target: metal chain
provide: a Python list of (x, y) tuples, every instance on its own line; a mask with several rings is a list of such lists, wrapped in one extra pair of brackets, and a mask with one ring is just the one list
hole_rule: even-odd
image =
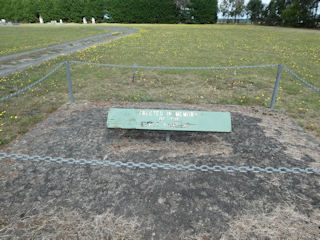
[(18, 90), (18, 91), (11, 94), (7, 96), (0, 99), (0, 103), (6, 100), (22, 93), (35, 86), (46, 79), (62, 67), (65, 63), (66, 62), (62, 62), (50, 72), (46, 75), (40, 79), (33, 83), (29, 85), (22, 89)]
[(307, 82), (301, 78), (292, 71), (285, 66), (283, 66), (290, 74), (306, 85), (319, 93), (320, 93), (320, 89), (319, 89), (311, 84)]
[(100, 166), (110, 167), (117, 167), (138, 168), (143, 169), (147, 168), (168, 170), (187, 171), (217, 172), (224, 172), (228, 173), (235, 172), (245, 173), (249, 172), (258, 173), (280, 173), (303, 174), (313, 174), (320, 173), (320, 168), (317, 169), (313, 168), (300, 168), (296, 167), (292, 168), (282, 167), (275, 168), (271, 167), (243, 166), (238, 167), (234, 166), (218, 166), (220, 165), (210, 166), (204, 165), (198, 166), (193, 164), (189, 165), (178, 164), (160, 163), (150, 163), (140, 162), (136, 163), (132, 162), (112, 161), (104, 160), (103, 161), (93, 160), (79, 159), (79, 160), (72, 158), (63, 158), (59, 157), (55, 158), (46, 156), (46, 157), (24, 155), (12, 154), (7, 154), (0, 151), (0, 160), (6, 159), (6, 158), (18, 160), (29, 160), (37, 162), (62, 163), (72, 164)]
[[(240, 69), (247, 69), (262, 68), (266, 68), (278, 66), (277, 64), (268, 65), (246, 66), (221, 67), (160, 67), (152, 66), (122, 65), (107, 64), (97, 63), (93, 63), (77, 61), (70, 61), (71, 63), (80, 64), (99, 66), (112, 67), (122, 68), (141, 69), (161, 69), (166, 70), (164, 69), (171, 70), (217, 70)], [(31, 84), (20, 90), (2, 98), (0, 98), (0, 103), (4, 101), (20, 94), (35, 86), (46, 79), (62, 67), (66, 62), (63, 62), (59, 64), (59, 65), (46, 75), (37, 81)], [(300, 81), (316, 91), (320, 93), (320, 90), (314, 86), (304, 80), (297, 75), (285, 66), (283, 66), (286, 70)]]

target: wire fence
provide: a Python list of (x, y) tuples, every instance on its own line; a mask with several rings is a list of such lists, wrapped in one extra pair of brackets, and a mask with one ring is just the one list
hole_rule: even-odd
[[(284, 69), (290, 73), (294, 77), (307, 86), (311, 88), (316, 92), (320, 93), (320, 89), (316, 87), (304, 80), (296, 74), (291, 70), (285, 66), (280, 64), (261, 65), (251, 66), (242, 66), (220, 67), (170, 67), (148, 66), (139, 66), (135, 64), (133, 65), (122, 65), (108, 64), (87, 62), (77, 61), (70, 61), (70, 63), (78, 64), (95, 66), (99, 66), (115, 68), (123, 68), (136, 70), (137, 69), (146, 69), (169, 70), (229, 70), (246, 69), (269, 68), (278, 67), (278, 70), (275, 83), (274, 89), (270, 106), (270, 108), (274, 108), (275, 101), (279, 86), (282, 69)], [(66, 66), (66, 70), (71, 103), (74, 102), (72, 87), (71, 76), (70, 72), (69, 61), (66, 61), (61, 63), (50, 72), (40, 79), (29, 85), (24, 88), (4, 97), (0, 98), (0, 103), (8, 99), (18, 95), (28, 90), (42, 82), (52, 75), (64, 65)]]
[(0, 101), (0, 103), (6, 100), (16, 96), (23, 93), (28, 90), (34, 87), (42, 82), (48, 78), (57, 71), (64, 65), (66, 64), (66, 62), (62, 62), (50, 72), (40, 79), (29, 85), (24, 88), (17, 91), (6, 96), (1, 98)]
[[(156, 101), (158, 97), (169, 98), (175, 88), (183, 94), (187, 89), (196, 95), (198, 100), (220, 97), (225, 104), (254, 104), (258, 102), (273, 109), (279, 101), (284, 101), (279, 95), (288, 84), (292, 95), (286, 95), (295, 99), (300, 92), (301, 84), (307, 86), (309, 90), (303, 90), (305, 97), (301, 101), (305, 104), (306, 98), (313, 98), (314, 94), (320, 94), (320, 89), (306, 81), (284, 65), (277, 64), (249, 66), (211, 67), (170, 67), (127, 65), (121, 65), (76, 61), (61, 62), (44, 76), (23, 86), (20, 90), (18, 85), (11, 89), (10, 94), (0, 97), (0, 136), (4, 127), (10, 137), (0, 139), (0, 145), (8, 143), (17, 135), (26, 132), (31, 125), (43, 118), (46, 114), (51, 112), (69, 100), (73, 102), (81, 98), (82, 94), (89, 92), (91, 78), (101, 80), (92, 90), (93, 99), (102, 99), (107, 90), (110, 95), (115, 94), (116, 98), (135, 101)], [(163, 164), (158, 163), (150, 164), (140, 163), (106, 162), (100, 163), (94, 160), (70, 160), (47, 157), (43, 158), (30, 156), (8, 155), (0, 152), (0, 159), (8, 158), (37, 161), (35, 160), (63, 163), (89, 164), (94, 165), (165, 169), (198, 171), (247, 172), (286, 173), (319, 173), (319, 169), (309, 168), (285, 168), (234, 166), (191, 166)], [(306, 107), (298, 106), (301, 117), (315, 105), (310, 104)], [(82, 65), (106, 70), (100, 71), (89, 71), (79, 68)], [(252, 94), (258, 92), (261, 87), (270, 90), (270, 96), (266, 97), (266, 93)], [(259, 75), (268, 74), (269, 82), (264, 80), (256, 81)], [(285, 74), (283, 70), (292, 77), (286, 82), (280, 80)], [(189, 104), (187, 93), (181, 101)], [(151, 92), (146, 95), (151, 97), (141, 97), (146, 89)], [(292, 87), (294, 79), (298, 80), (299, 85)], [(267, 73), (262, 69), (271, 69), (272, 72)], [(201, 84), (194, 79), (203, 78)], [(241, 74), (245, 71), (254, 71), (249, 74)], [(165, 87), (167, 94), (160, 95)], [(320, 113), (316, 110), (311, 117)], [(196, 72), (193, 76), (186, 72)], [(291, 100), (284, 103), (290, 105)], [(100, 85), (106, 79), (110, 80)], [(27, 74), (26, 81), (30, 81)], [(151, 79), (148, 83), (145, 78)], [(122, 96), (118, 91), (123, 91)], [(213, 95), (209, 97), (211, 90)], [(67, 79), (66, 82), (60, 79)], [(275, 75), (273, 70), (277, 70)], [(217, 73), (222, 71), (222, 75)], [(223, 79), (223, 75), (228, 76)], [(219, 94), (225, 92), (229, 94)], [(14, 122), (16, 118), (18, 123)]]

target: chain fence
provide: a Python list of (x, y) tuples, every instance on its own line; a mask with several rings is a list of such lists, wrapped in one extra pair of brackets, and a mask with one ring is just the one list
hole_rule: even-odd
[(0, 98), (0, 103), (13, 97), (25, 92), (26, 91), (39, 84), (48, 78), (57, 71), (64, 65), (65, 65), (65, 62), (62, 62), (50, 72), (40, 79), (27, 86), (26, 87), (8, 95), (4, 97)]
[(66, 79), (65, 62), (47, 62), (34, 69), (31, 68), (24, 71), (0, 78), (0, 146), (8, 143), (17, 136), (23, 134), (28, 131), (30, 127), (38, 122), (46, 116), (68, 101), (68, 88), (65, 79)]
[[(284, 101), (281, 94), (286, 87), (293, 85), (293, 80), (297, 79), (300, 83), (293, 89), (288, 89), (292, 92), (288, 97), (295, 98), (302, 91), (297, 89), (302, 84), (306, 85), (310, 90), (304, 90), (306, 96), (300, 102), (305, 105), (308, 100), (320, 95), (320, 89), (304, 80), (284, 65), (276, 64), (249, 66), (209, 67), (163, 67), (155, 66), (123, 65), (108, 64), (78, 61), (67, 61), (60, 63), (44, 76), (20, 89), (0, 97), (0, 146), (9, 142), (16, 136), (27, 131), (29, 127), (60, 106), (68, 100), (68, 95), (71, 102), (80, 99), (82, 95), (87, 93), (90, 87), (91, 75), (94, 81), (101, 79), (91, 91), (94, 96), (92, 100), (111, 100), (102, 98), (107, 93), (119, 100), (130, 101), (157, 101), (155, 97), (141, 97), (145, 90), (156, 89), (160, 92), (165, 88), (168, 92), (163, 95), (161, 100), (170, 98), (174, 88), (177, 87), (177, 92), (189, 89), (190, 93), (197, 95), (197, 103), (202, 103), (201, 100), (213, 92), (212, 98), (220, 97), (223, 101), (217, 103), (228, 104), (242, 104), (253, 105), (259, 100), (263, 106), (274, 108), (277, 102)], [(149, 164), (145, 163), (119, 162), (88, 160), (81, 160), (21, 155), (8, 155), (0, 152), (0, 159), (8, 158), (37, 161), (45, 161), (61, 163), (87, 164), (94, 165), (146, 168), (199, 171), (248, 172), (287, 173), (319, 173), (319, 169), (309, 168), (287, 168), (232, 166), (214, 166), (176, 165), (155, 163)], [(312, 118), (317, 119), (318, 110), (312, 111), (308, 109), (316, 108), (317, 102), (304, 106), (292, 106), (295, 102), (289, 98), (285, 104), (292, 108), (298, 107), (299, 111), (292, 114), (302, 118), (307, 114)], [(274, 84), (266, 83), (263, 79), (257, 83), (258, 73), (265, 74), (264, 69), (277, 69), (277, 74), (268, 73)], [(79, 68), (82, 65), (107, 69), (107, 71), (89, 71)], [(272, 96), (266, 97), (264, 92), (251, 96), (260, 88), (272, 90)], [(172, 98), (174, 102), (193, 103), (194, 99), (189, 101), (185, 95), (183, 99)], [(288, 83), (279, 80), (285, 75), (284, 70), (293, 78)], [(242, 70), (254, 71), (250, 77), (240, 76)], [(210, 71), (204, 74), (186, 75), (188, 71)], [(6, 138), (1, 137), (4, 127), (10, 136)], [(235, 97), (232, 93), (219, 96), (219, 91), (234, 92)], [(204, 79), (201, 85), (193, 80), (198, 78)], [(122, 95), (118, 94), (116, 88), (121, 90), (126, 89)], [(150, 92), (148, 96), (157, 96), (156, 92)], [(224, 74), (228, 75), (229, 80), (220, 76)], [(217, 100), (205, 103), (216, 104)], [(212, 71), (225, 71), (221, 74)], [(151, 78), (147, 84), (145, 78)], [(162, 71), (161, 74), (152, 71)], [(18, 116), (17, 123), (13, 121)], [(65, 72), (61, 69), (65, 65)], [(68, 79), (62, 82), (61, 79)], [(186, 85), (193, 81), (193, 84)], [(166, 80), (160, 79), (162, 76)], [(135, 95), (130, 95), (133, 91)], [(121, 68), (124, 72), (120, 73)], [(26, 79), (30, 76), (26, 75)], [(288, 85), (280, 85), (285, 83)]]
[(216, 165), (212, 166), (204, 165), (198, 166), (193, 164), (189, 165), (178, 164), (160, 163), (150, 163), (140, 162), (136, 163), (132, 162), (114, 161), (103, 160), (103, 161), (96, 160), (92, 160), (68, 158), (62, 158), (60, 157), (56, 158), (47, 156), (45, 157), (24, 155), (12, 154), (7, 154), (0, 151), (0, 160), (7, 159), (31, 161), (40, 162), (57, 163), (61, 164), (64, 163), (69, 164), (90, 165), (94, 166), (115, 167), (135, 168), (146, 169), (165, 170), (188, 171), (215, 172), (223, 172), (230, 173), (235, 172), (246, 173), (250, 172), (255, 173), (274, 173), (307, 174), (316, 174), (320, 173), (320, 168), (305, 168), (293, 167), (295, 168), (280, 167), (276, 168), (268, 166), (267, 167), (249, 166), (224, 166)]
[(311, 84), (304, 80), (296, 74), (291, 70), (285, 66), (280, 64), (259, 65), (253, 66), (242, 66), (220, 67), (170, 67), (148, 66), (139, 66), (135, 64), (133, 65), (122, 65), (108, 64), (88, 62), (76, 61), (66, 61), (61, 63), (50, 72), (40, 79), (22, 89), (1, 98), (0, 99), (0, 103), (8, 99), (18, 95), (28, 90), (42, 82), (52, 75), (64, 65), (66, 65), (67, 78), (69, 86), (69, 90), (71, 101), (74, 102), (73, 92), (72, 90), (70, 70), (69, 66), (69, 62), (71, 63), (78, 64), (95, 66), (99, 66), (115, 68), (138, 69), (143, 69), (166, 70), (227, 70), (248, 69), (269, 68), (278, 67), (278, 71), (274, 88), (273, 95), (271, 103), (270, 108), (274, 108), (274, 103), (276, 99), (276, 93), (277, 93), (282, 69), (284, 69), (301, 82), (303, 83), (317, 92), (320, 93), (320, 89)]
[(277, 64), (266, 65), (246, 66), (241, 66), (221, 67), (170, 67), (150, 66), (139, 66), (135, 64), (133, 65), (118, 65), (112, 64), (94, 63), (90, 62), (74, 61), (70, 61), (70, 63), (96, 66), (111, 67), (119, 68), (136, 69), (148, 69), (169, 70), (222, 70), (243, 69), (247, 69), (266, 68), (275, 67), (279, 65)]
[(297, 79), (304, 84), (317, 92), (320, 93), (320, 89), (316, 87), (304, 80), (296, 74), (291, 70), (285, 66), (283, 66), (286, 71), (288, 72)]

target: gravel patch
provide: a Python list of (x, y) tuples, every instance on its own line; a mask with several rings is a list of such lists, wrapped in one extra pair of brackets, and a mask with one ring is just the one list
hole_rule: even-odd
[[(320, 212), (320, 179), (318, 174), (308, 175), (284, 174), (204, 172), (190, 172), (143, 169), (132, 169), (83, 165), (69, 165), (6, 160), (0, 161), (0, 238), (9, 239), (15, 238), (86, 239), (127, 239), (131, 236), (138, 239), (282, 239), (290, 228), (296, 229), (296, 234), (290, 235), (289, 239), (320, 239)], [(291, 167), (320, 167), (320, 143), (281, 112), (257, 107), (209, 105), (186, 105), (155, 103), (125, 103), (80, 102), (73, 104), (66, 104), (7, 147), (3, 152), (56, 157), (67, 157), (115, 161), (152, 162), (177, 164), (216, 165)], [(230, 111), (232, 116), (232, 133), (197, 133), (173, 132), (169, 143), (165, 141), (166, 132), (153, 131), (106, 129), (107, 111), (111, 107), (155, 108), (212, 111)]]

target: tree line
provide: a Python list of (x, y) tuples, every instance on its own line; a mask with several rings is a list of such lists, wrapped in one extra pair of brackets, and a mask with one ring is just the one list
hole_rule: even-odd
[(241, 17), (248, 16), (253, 23), (271, 25), (278, 25), (298, 27), (314, 27), (319, 26), (320, 18), (318, 11), (320, 7), (320, 0), (271, 0), (268, 5), (264, 5), (261, 0), (250, 0), (246, 6), (243, 0), (223, 0), (218, 8), (217, 0), (0, 0), (0, 17), (10, 21), (27, 22), (33, 23), (38, 22), (40, 16), (47, 22), (61, 19), (65, 22), (82, 22), (83, 16), (90, 20), (93, 16), (97, 22), (140, 23), (216, 23), (218, 10), (224, 18), (235, 21)]
[(250, 0), (247, 5), (244, 4), (244, 0), (223, 0), (220, 5), (219, 9), (223, 17), (224, 17), (235, 22), (241, 17), (247, 15), (251, 21), (251, 22), (261, 24), (276, 26), (306, 27), (313, 28), (319, 26), (320, 20), (320, 16), (318, 12), (320, 9), (320, 0), (271, 0), (268, 5), (264, 5), (261, 0)]
[(0, 0), (0, 18), (12, 21), (25, 22), (30, 23), (39, 22), (40, 15), (44, 20), (46, 22), (53, 20), (59, 21), (61, 19), (66, 22), (81, 22), (83, 17), (91, 18), (92, 17), (99, 19), (102, 19), (105, 13), (105, 0)]
[(0, 17), (10, 21), (27, 22), (33, 23), (39, 21), (40, 15), (46, 23), (52, 20), (58, 20), (62, 19), (65, 22), (82, 22), (82, 18), (85, 17), (88, 19), (95, 18), (97, 22), (107, 21), (107, 22), (130, 23), (217, 23), (217, 19), (218, 5), (217, 0), (0, 0)]

